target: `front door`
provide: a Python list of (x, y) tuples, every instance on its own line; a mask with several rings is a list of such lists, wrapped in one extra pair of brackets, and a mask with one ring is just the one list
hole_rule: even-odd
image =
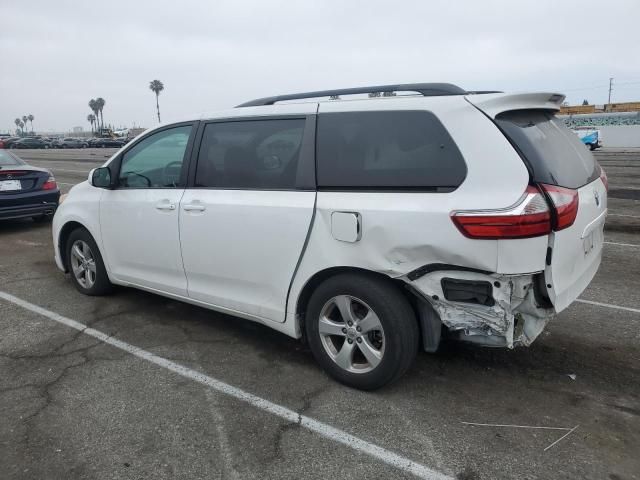
[(105, 258), (115, 280), (183, 296), (187, 296), (186, 281), (181, 257), (178, 220), (180, 200), (184, 192), (186, 166), (193, 124), (182, 124), (157, 131), (143, 138), (125, 152), (121, 158), (116, 189), (103, 192), (100, 203), (100, 222)]

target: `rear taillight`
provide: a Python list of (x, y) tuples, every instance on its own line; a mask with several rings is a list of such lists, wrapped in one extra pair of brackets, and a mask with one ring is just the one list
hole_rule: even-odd
[(451, 218), (462, 234), (469, 238), (478, 239), (510, 239), (534, 237), (549, 234), (551, 230), (551, 213), (544, 197), (540, 191), (535, 186), (528, 186), (522, 198), (513, 206), (506, 209), (495, 210), (458, 211), (452, 213)]
[(578, 191), (566, 188), (551, 185), (541, 184), (541, 187), (552, 201), (555, 212), (556, 221), (553, 229), (557, 231), (570, 227), (574, 222), (577, 215), (579, 204), (579, 198)]
[(55, 179), (51, 174), (43, 185), (42, 188), (44, 190), (53, 190), (57, 188), (57, 185)]
[(607, 192), (608, 192), (609, 189), (608, 178), (605, 171), (600, 166), (600, 178), (604, 185)]

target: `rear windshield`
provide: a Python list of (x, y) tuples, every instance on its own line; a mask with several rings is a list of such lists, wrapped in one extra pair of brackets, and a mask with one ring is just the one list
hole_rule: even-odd
[(534, 182), (543, 183), (575, 189), (587, 184), (599, 177), (599, 169), (593, 156), (579, 139), (577, 135), (566, 127), (563, 121), (558, 119), (551, 112), (540, 110), (520, 110), (501, 113), (496, 117), (496, 121), (510, 141), (520, 150), (532, 171)]
[(9, 153), (2, 150), (0, 150), (0, 166), (10, 166), (23, 165), (24, 163), (19, 159), (15, 157)]

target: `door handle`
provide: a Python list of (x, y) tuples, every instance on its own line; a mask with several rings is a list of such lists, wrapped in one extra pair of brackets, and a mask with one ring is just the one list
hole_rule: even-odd
[(163, 201), (156, 204), (155, 208), (159, 210), (167, 210), (171, 211), (176, 209), (176, 204), (168, 202), (169, 201)]
[(204, 205), (197, 203), (193, 203), (195, 204), (187, 204), (182, 207), (186, 211), (192, 211), (201, 212), (206, 210), (206, 208)]

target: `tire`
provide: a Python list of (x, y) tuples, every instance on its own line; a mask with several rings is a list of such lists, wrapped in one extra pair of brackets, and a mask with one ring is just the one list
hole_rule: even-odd
[[(419, 344), (419, 330), (416, 316), (409, 302), (393, 284), (372, 274), (345, 273), (329, 278), (317, 287), (310, 298), (305, 318), (305, 331), (309, 345), (316, 360), (326, 372), (341, 383), (361, 390), (374, 390), (396, 381), (408, 370), (416, 356)], [(345, 322), (342, 310), (350, 312), (345, 316), (352, 318)], [(350, 354), (341, 355), (345, 346)], [(367, 357), (363, 354), (365, 350), (369, 352)], [(379, 325), (379, 330), (371, 325)]]
[[(74, 285), (79, 292), (91, 296), (95, 296), (106, 295), (112, 291), (113, 286), (109, 280), (100, 252), (91, 234), (85, 228), (80, 228), (73, 231), (68, 237), (66, 247), (66, 257), (67, 267)], [(72, 254), (72, 250), (75, 246), (79, 247), (82, 254), (87, 261), (87, 269), (80, 267), (84, 272), (78, 272), (78, 256)], [(92, 272), (90, 268), (91, 259), (95, 268), (95, 272)], [(84, 276), (84, 283), (82, 279)]]

